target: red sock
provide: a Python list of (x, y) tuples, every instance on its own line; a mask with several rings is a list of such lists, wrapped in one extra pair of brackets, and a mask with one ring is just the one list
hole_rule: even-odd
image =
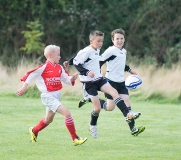
[(65, 124), (72, 138), (73, 141), (75, 139), (79, 136), (77, 136), (75, 128), (73, 119), (71, 118), (73, 117), (67, 117), (69, 118), (65, 118)]
[(45, 127), (49, 125), (50, 124), (46, 124), (44, 118), (41, 120), (40, 121), (35, 127), (34, 127), (32, 131), (33, 131), (33, 133), (37, 136), (39, 131), (40, 131), (45, 128)]

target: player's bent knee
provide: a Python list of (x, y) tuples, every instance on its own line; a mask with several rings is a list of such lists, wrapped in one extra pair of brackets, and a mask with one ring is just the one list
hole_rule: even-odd
[(101, 109), (94, 109), (94, 112), (98, 114), (100, 113)]
[(71, 117), (71, 113), (69, 113), (71, 112), (67, 113), (63, 116), (66, 118), (67, 118)]
[(110, 106), (112, 107), (108, 106), (106, 108), (107, 111), (111, 111), (115, 109), (115, 106)]
[(114, 108), (108, 108), (105, 110), (110, 111), (114, 110)]

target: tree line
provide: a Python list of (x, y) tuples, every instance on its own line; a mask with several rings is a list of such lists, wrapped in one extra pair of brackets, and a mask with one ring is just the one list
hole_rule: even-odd
[(22, 1), (20, 0), (8, 1), (0, 0), (0, 60), (4, 65), (11, 66), (16, 66), (22, 58), (32, 61), (32, 59), (44, 60), (43, 53), (43, 48), (49, 44), (55, 44), (61, 46), (61, 54), (62, 60), (68, 59), (76, 54), (81, 49), (88, 45), (89, 41), (88, 37), (91, 30), (100, 30), (105, 33), (105, 37), (103, 46), (101, 50), (103, 51), (112, 44), (110, 35), (112, 30), (119, 28), (123, 28), (126, 33), (125, 39), (126, 37), (125, 47), (131, 57), (139, 60), (138, 62), (148, 59), (147, 63), (152, 63), (152, 60), (157, 62), (159, 66), (165, 65), (170, 66), (179, 63), (181, 60), (181, 0), (97, 0), (33, 0), (35, 1), (27, 0)]

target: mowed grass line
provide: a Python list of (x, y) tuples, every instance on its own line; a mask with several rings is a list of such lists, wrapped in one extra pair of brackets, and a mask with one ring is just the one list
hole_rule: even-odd
[(179, 105), (163, 104), (157, 104), (146, 102), (132, 102), (132, 107), (134, 111), (140, 111), (142, 114), (140, 118), (136, 121), (136, 126), (144, 125), (146, 128), (145, 132), (136, 137), (131, 136), (128, 126), (119, 110), (117, 108), (111, 112), (102, 111), (99, 118), (98, 125), (99, 136), (97, 139), (90, 137), (88, 130), (88, 124), (90, 120), (90, 115), (92, 108), (92, 104), (86, 104), (83, 108), (79, 109), (77, 106), (78, 101), (62, 100), (62, 104), (68, 107), (70, 110), (74, 119), (78, 135), (83, 137), (87, 137), (88, 139), (86, 143), (80, 146), (73, 146), (72, 141), (64, 124), (64, 119), (61, 115), (57, 114), (52, 124), (42, 131), (39, 134), (37, 143), (30, 143), (30, 136), (28, 130), (28, 128), (38, 123), (40, 119), (44, 117), (45, 113), (45, 108), (42, 104), (40, 99), (17, 97), (10, 97), (0, 96), (0, 117), (1, 121), (0, 132), (0, 159), (5, 160), (111, 160), (133, 160), (148, 160), (146, 159), (155, 160), (163, 159), (166, 160), (180, 160), (181, 142), (180, 128), (181, 116), (180, 117), (181, 109)]

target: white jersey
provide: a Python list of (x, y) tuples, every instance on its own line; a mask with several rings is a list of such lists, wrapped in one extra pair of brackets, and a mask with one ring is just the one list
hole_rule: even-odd
[(112, 46), (105, 50), (105, 51), (101, 56), (101, 61), (107, 61), (106, 64), (107, 64), (107, 68), (105, 77), (111, 80), (111, 81), (118, 82), (123, 82), (124, 80), (124, 73), (126, 61), (126, 57), (127, 51), (123, 48), (124, 49), (120, 49), (114, 46)]
[[(86, 47), (78, 52), (78, 53), (75, 57), (73, 61), (73, 63), (76, 68), (80, 73), (79, 77), (81, 82), (86, 82), (95, 81), (101, 78), (102, 77), (102, 73), (100, 69), (100, 65), (99, 61), (100, 57), (99, 54), (100, 50), (96, 50), (91, 47), (92, 46), (88, 46)], [(94, 72), (94, 77), (92, 78), (86, 75), (91, 71)]]

